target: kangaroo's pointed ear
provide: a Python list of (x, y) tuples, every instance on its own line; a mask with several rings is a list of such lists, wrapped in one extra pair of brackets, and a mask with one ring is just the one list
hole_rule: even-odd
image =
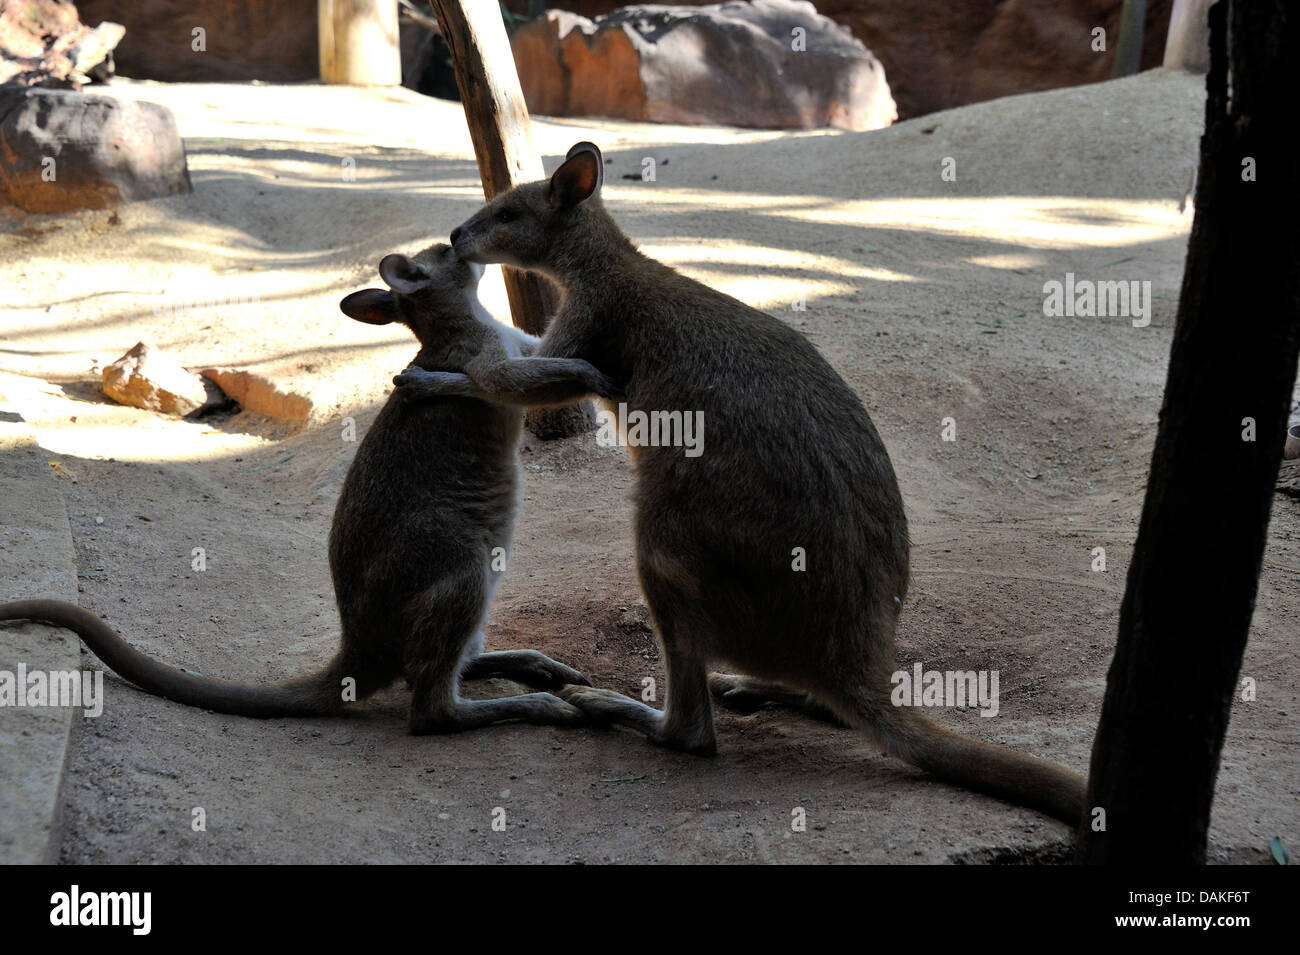
[(379, 264), (380, 276), (394, 292), (403, 295), (413, 294), (428, 282), (430, 276), (427, 269), (417, 261), (399, 253), (392, 253), (384, 257)]
[(596, 144), (588, 141), (582, 141), (572, 146), (566, 155), (566, 160), (572, 158), (577, 154), (584, 151), (594, 153), (598, 165), (599, 173), (599, 180), (597, 186), (598, 191), (603, 185), (603, 173), (604, 161), (602, 153)]
[(603, 159), (598, 148), (590, 142), (581, 142), (570, 148), (564, 163), (552, 174), (547, 195), (551, 205), (556, 210), (572, 208), (598, 192), (603, 182)]
[(391, 292), (386, 290), (366, 289), (349, 294), (340, 303), (341, 311), (354, 320), (375, 325), (385, 325), (397, 320), (398, 314), (396, 302)]

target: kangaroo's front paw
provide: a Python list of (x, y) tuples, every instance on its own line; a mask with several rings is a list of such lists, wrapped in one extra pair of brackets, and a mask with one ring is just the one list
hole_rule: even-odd
[(466, 396), (472, 392), (472, 387), (467, 376), (461, 372), (431, 371), (416, 367), (409, 367), (393, 379), (398, 395), (405, 399), (447, 396)]
[(414, 366), (410, 366), (393, 378), (393, 384), (405, 393), (409, 393), (419, 385), (429, 373), (423, 369)]

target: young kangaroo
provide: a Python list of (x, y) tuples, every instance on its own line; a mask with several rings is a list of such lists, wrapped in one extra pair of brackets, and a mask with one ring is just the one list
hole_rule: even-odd
[[(159, 663), (133, 648), (97, 617), (73, 603), (34, 599), (0, 605), (0, 620), (37, 619), (74, 630), (103, 662), (143, 690), (189, 705), (250, 717), (329, 715), (405, 676), (413, 689), (410, 730), (417, 734), (464, 730), (506, 720), (568, 725), (586, 722), (582, 711), (548, 692), (490, 700), (462, 700), (457, 693), (461, 679), (503, 676), (541, 689), (588, 683), (580, 673), (532, 649), (483, 653), (481, 627), (500, 576), (491, 564), (510, 544), (516, 507), (517, 449), (523, 414), (517, 409), (461, 398), (408, 403), (395, 391), (379, 413), (357, 451), (340, 494), (329, 539), (329, 555), (342, 631), (340, 651), (322, 673), (278, 685), (248, 686), (201, 677)], [(422, 344), (414, 364), (425, 369), (461, 368), (487, 356), (499, 363), (529, 352), (537, 340), (494, 322), (476, 299), (483, 267), (462, 260), (445, 244), (437, 244), (412, 257), (387, 255), (378, 267), (390, 290), (369, 289), (348, 295), (339, 306), (351, 318), (371, 324), (406, 324)], [(602, 375), (586, 365), (592, 390), (609, 392)], [(580, 378), (586, 363), (570, 362), (570, 378)]]
[[(583, 359), (618, 381), (631, 411), (702, 412), (708, 435), (702, 454), (688, 458), (681, 447), (633, 447), (637, 478), (635, 529), (639, 577), (663, 647), (669, 677), (663, 713), (613, 691), (572, 686), (560, 692), (598, 722), (630, 725), (664, 746), (707, 755), (716, 750), (708, 667), (720, 663), (746, 676), (714, 676), (713, 689), (723, 701), (752, 704), (768, 698), (820, 706), (848, 725), (871, 732), (887, 751), (950, 781), (1016, 801), (1076, 824), (1083, 808), (1084, 779), (1046, 761), (944, 731), (912, 708), (891, 705), (895, 631), (909, 579), (909, 540), (901, 497), (887, 452), (859, 398), (801, 334), (775, 319), (641, 254), (607, 213), (599, 197), (604, 161), (595, 145), (580, 142), (549, 180), (522, 185), (496, 197), (451, 234), (456, 254), (472, 261), (506, 263), (546, 274), (564, 287), (565, 299), (535, 354), (493, 365), (467, 364), (463, 374), (410, 371), (398, 383), (414, 396), (458, 393), (526, 405), (538, 381), (556, 391), (547, 361)], [(792, 570), (794, 548), (804, 548), (806, 571)]]

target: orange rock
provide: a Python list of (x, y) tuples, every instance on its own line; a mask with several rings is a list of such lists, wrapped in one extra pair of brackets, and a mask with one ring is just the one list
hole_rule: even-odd
[(182, 416), (195, 410), (204, 404), (207, 398), (207, 392), (201, 379), (164, 353), (141, 342), (102, 370), (102, 390), (108, 397), (123, 404), (171, 415)]
[(298, 423), (305, 423), (312, 409), (312, 401), (304, 396), (282, 390), (272, 381), (260, 375), (244, 370), (228, 368), (208, 368), (201, 371), (202, 376), (212, 381), (243, 408), (272, 417)]

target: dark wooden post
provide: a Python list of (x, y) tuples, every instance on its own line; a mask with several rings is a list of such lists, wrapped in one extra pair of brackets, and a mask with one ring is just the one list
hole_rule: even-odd
[(1211, 64), (1193, 224), (1151, 470), (1091, 764), (1087, 809), (1080, 830), (1078, 859), (1089, 863), (1198, 864), (1205, 860), (1208, 824), (1223, 741), (1234, 700), (1240, 700), (1238, 678), (1253, 609), (1300, 349), (1300, 172), (1293, 153), (1294, 95), (1300, 84), (1300, 22), (1289, 0), (1221, 0), (1210, 10)]
[[(518, 184), (544, 178), (544, 168), (532, 140), (531, 123), (497, 0), (432, 0), (442, 34), (449, 47), (486, 197), (490, 198)], [(551, 284), (539, 276), (504, 267), (504, 279), (515, 326), (533, 335), (542, 335), (548, 317), (558, 308), (559, 296)], [(589, 407), (585, 404), (571, 408), (533, 412), (528, 415), (529, 429), (543, 438), (559, 437), (590, 429), (594, 424)]]

